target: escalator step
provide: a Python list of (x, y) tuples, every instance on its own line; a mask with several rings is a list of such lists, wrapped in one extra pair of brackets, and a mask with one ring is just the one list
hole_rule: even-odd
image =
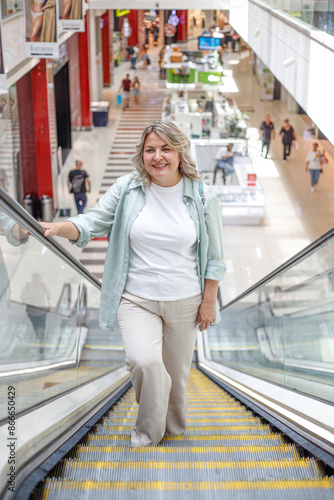
[[(221, 499), (224, 491), (224, 500), (251, 498), (257, 500), (282, 500), (283, 495), (285, 500), (333, 500), (333, 486), (327, 477), (320, 480), (309, 480), (283, 481), (279, 480), (267, 481), (186, 481), (179, 482), (173, 481), (115, 481), (111, 482), (79, 481), (48, 481), (46, 486), (47, 500), (69, 499), (73, 500), (90, 499), (109, 500), (112, 492), (112, 500), (128, 498), (145, 499), (154, 499), (175, 500), (175, 492), (182, 492), (182, 499), (206, 500), (208, 492), (210, 492), (210, 499)], [(250, 496), (245, 497), (245, 493)]]
[(162, 460), (166, 461), (203, 460), (266, 460), (289, 459), (297, 458), (295, 448), (291, 445), (269, 446), (176, 446), (168, 446), (167, 442), (165, 446), (134, 448), (127, 446), (89, 446), (81, 445), (77, 447), (77, 458), (89, 461), (104, 461), (115, 460), (124, 461), (133, 460), (137, 461), (142, 460)]
[(137, 448), (131, 447), (130, 437), (137, 416), (138, 408), (132, 388), (123, 395), (83, 440), (54, 468), (53, 477), (40, 485), (33, 500), (207, 500), (209, 495), (210, 500), (299, 500), (334, 500), (334, 485), (332, 479), (325, 477), (323, 464), (314, 458), (301, 458), (300, 447), (287, 442), (285, 437), (275, 432), (258, 417), (195, 369), (192, 369), (188, 385), (187, 431), (181, 436), (166, 435), (158, 446)]

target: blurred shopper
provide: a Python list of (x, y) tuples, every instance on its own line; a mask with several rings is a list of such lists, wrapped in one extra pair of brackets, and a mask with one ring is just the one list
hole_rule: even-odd
[(50, 293), (40, 274), (35, 272), (33, 273), (31, 281), (27, 282), (22, 289), (21, 298), (26, 305), (26, 311), (35, 332), (37, 343), (38, 341), (39, 353), (40, 357), (44, 357), (45, 333), (46, 321), (47, 313), (50, 309), (51, 301)]
[(69, 192), (74, 194), (75, 201), (78, 212), (78, 214), (82, 214), (87, 202), (86, 192), (90, 192), (91, 188), (91, 185), (88, 174), (85, 170), (82, 170), (82, 161), (76, 159), (76, 168), (70, 171), (68, 179)]
[(158, 43), (158, 39), (160, 27), (160, 17), (158, 14), (153, 22), (152, 21), (154, 39), (154, 45), (156, 46)]
[(283, 147), (283, 161), (286, 162), (286, 161), (290, 155), (291, 151), (291, 148), (293, 141), (297, 141), (297, 137), (292, 126), (289, 124), (289, 120), (287, 118), (284, 122), (279, 135), (282, 139)]
[(143, 45), (141, 52), (141, 57), (143, 61), (143, 68), (149, 67), (148, 66), (150, 62), (147, 52), (147, 49), (145, 45)]
[(217, 171), (222, 169), (223, 179), (224, 185), (226, 181), (226, 177), (234, 172), (234, 154), (232, 150), (234, 145), (231, 143), (226, 146), (222, 146), (218, 151), (216, 157), (216, 165), (213, 180), (213, 184), (215, 184)]
[(275, 139), (275, 131), (273, 122), (270, 120), (270, 116), (268, 113), (265, 117), (265, 119), (261, 124), (259, 128), (259, 133), (262, 141), (261, 156), (263, 155), (264, 149), (265, 147), (266, 149), (265, 158), (268, 158), (268, 155), (270, 144), (271, 139)]
[(132, 53), (130, 55), (131, 65), (131, 69), (136, 69), (136, 63), (139, 51), (138, 44), (135, 44), (132, 48)]
[(145, 127), (133, 161), (135, 170), (132, 174), (120, 177), (92, 209), (85, 214), (57, 223), (41, 223), (45, 236), (62, 236), (71, 240), (81, 247), (86, 246), (91, 239), (111, 233), (102, 284), (100, 322), (102, 328), (113, 329), (117, 315), (125, 349), (127, 364), (139, 407), (137, 419), (131, 438), (132, 446), (156, 446), (166, 434), (183, 435), (186, 429), (187, 397), (186, 389), (198, 328), (202, 331), (219, 321), (217, 297), (218, 283), (224, 277), (225, 266), (223, 261), (221, 208), (216, 197), (209, 187), (200, 181), (195, 163), (190, 156), (190, 139), (172, 122), (157, 121)]
[(321, 153), (319, 149), (319, 143), (315, 142), (311, 151), (308, 153), (306, 161), (306, 172), (308, 169), (310, 173), (311, 183), (311, 192), (314, 192), (318, 183), (321, 170), (322, 166), (321, 165)]
[(125, 79), (122, 82), (119, 91), (122, 89), (123, 90), (123, 94), (124, 104), (123, 109), (128, 108), (129, 108), (129, 103), (131, 91), (131, 83), (132, 83), (129, 77), (131, 75), (127, 74)]
[(137, 108), (139, 107), (140, 91), (140, 83), (138, 77), (136, 76), (132, 84), (134, 98), (135, 104)]
[(150, 12), (148, 11), (147, 10), (144, 14), (143, 25), (144, 23), (145, 33), (145, 44), (148, 45), (149, 43), (149, 34), (152, 33), (153, 25), (152, 27), (152, 22), (150, 16)]

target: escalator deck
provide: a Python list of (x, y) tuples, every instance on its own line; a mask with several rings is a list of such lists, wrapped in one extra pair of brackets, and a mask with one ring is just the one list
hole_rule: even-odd
[(305, 458), (303, 451), (298, 445), (289, 443), (283, 435), (274, 432), (248, 409), (196, 369), (191, 369), (188, 385), (188, 405), (187, 430), (184, 436), (165, 436), (162, 442), (156, 447), (131, 448), (130, 435), (135, 422), (138, 406), (135, 401), (133, 389), (128, 390), (123, 396), (92, 430), (51, 472), (45, 482), (41, 483), (33, 496), (34, 500), (75, 500), (92, 499), (107, 500), (142, 499), (148, 500), (203, 499), (246, 500), (250, 499), (277, 500), (334, 500), (334, 479), (326, 477), (322, 463), (314, 458)]

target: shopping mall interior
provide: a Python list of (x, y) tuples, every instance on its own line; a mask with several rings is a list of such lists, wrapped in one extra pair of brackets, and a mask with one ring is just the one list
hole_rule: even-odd
[[(182, 499), (222, 498), (229, 500), (334, 499), (334, 261), (331, 249), (334, 244), (334, 149), (332, 79), (334, 60), (334, 12), (330, 2), (284, 2), (267, 0), (207, 1), (204, 9), (190, 9), (189, 0), (181, 2), (182, 10), (169, 10), (170, 3), (130, 0), (126, 10), (116, 9), (112, 0), (36, 0), (29, 2), (5, 0), (1, 3), (0, 52), (0, 363), (0, 499)], [(222, 240), (226, 272), (217, 289), (220, 320), (198, 331), (183, 401), (187, 423), (182, 432), (168, 431), (168, 419), (178, 405), (173, 400), (174, 379), (163, 353), (169, 337), (159, 337), (159, 359), (173, 385), (164, 410), (160, 391), (150, 393), (151, 414), (143, 392), (137, 384), (122, 327), (102, 318), (112, 316), (114, 277), (127, 272), (130, 237), (126, 224), (119, 228), (110, 209), (96, 234), (90, 226), (96, 205), (103, 207), (115, 191), (119, 210), (122, 197), (115, 189), (126, 175), (135, 176), (134, 160), (145, 126), (160, 120), (180, 128), (201, 181), (217, 200), (222, 225), (214, 236)], [(76, 214), (86, 236), (75, 245), (72, 237), (46, 236), (45, 227), (59, 227)], [(167, 425), (157, 445), (150, 437), (161, 418)], [(146, 445), (134, 445), (133, 433), (139, 434), (140, 425), (147, 426)], [(211, 194), (201, 199), (206, 228), (211, 227), (206, 203)], [(147, 340), (144, 326), (136, 324), (133, 331), (142, 337), (143, 350)], [(141, 375), (143, 385), (152, 383), (151, 367)], [(109, 295), (106, 314), (102, 312), (101, 290)], [(119, 280), (120, 295), (130, 290)], [(113, 248), (122, 255), (116, 261)], [(81, 179), (77, 192), (74, 179)]]

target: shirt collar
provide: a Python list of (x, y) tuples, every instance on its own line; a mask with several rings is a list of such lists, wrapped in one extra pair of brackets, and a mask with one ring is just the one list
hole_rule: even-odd
[[(185, 175), (183, 176), (184, 184), (184, 191), (183, 196), (193, 199), (194, 199), (193, 188), (193, 180), (187, 176)], [(143, 181), (135, 178), (134, 176), (129, 186), (129, 189), (140, 187), (144, 190), (144, 188)]]

